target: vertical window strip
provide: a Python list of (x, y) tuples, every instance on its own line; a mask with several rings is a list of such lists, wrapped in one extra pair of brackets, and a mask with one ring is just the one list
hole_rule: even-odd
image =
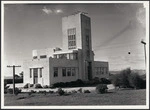
[(30, 67), (30, 78), (32, 78), (32, 69)]
[(42, 77), (42, 68), (40, 68), (40, 77)]

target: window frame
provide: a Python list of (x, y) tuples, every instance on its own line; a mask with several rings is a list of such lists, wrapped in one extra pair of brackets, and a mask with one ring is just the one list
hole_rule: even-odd
[[(53, 70), (53, 77), (58, 77), (58, 67), (54, 67)], [(56, 72), (56, 73), (55, 74), (55, 72)]]

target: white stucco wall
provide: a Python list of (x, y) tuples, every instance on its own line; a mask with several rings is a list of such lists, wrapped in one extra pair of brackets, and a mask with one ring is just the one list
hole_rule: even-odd
[(49, 77), (50, 79), (49, 70), (49, 59), (47, 58), (43, 59), (37, 60), (39, 59), (35, 60), (25, 61), (23, 65), (24, 73), (24, 84), (28, 83), (33, 84), (33, 70), (32, 72), (32, 76), (30, 79), (30, 68), (35, 68), (39, 68), (43, 67), (42, 72), (42, 76), (40, 79), (40, 74), (39, 69), (38, 70), (38, 83), (40, 83), (42, 85), (46, 85), (50, 83)]

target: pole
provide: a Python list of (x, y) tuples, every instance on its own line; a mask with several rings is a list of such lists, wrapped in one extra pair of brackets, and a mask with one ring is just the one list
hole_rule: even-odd
[(144, 44), (144, 48), (145, 56), (145, 67), (146, 65), (146, 44)]
[(15, 65), (13, 65), (13, 94), (15, 94)]
[(146, 41), (145, 43), (142, 39), (141, 43), (144, 44), (144, 49), (145, 61), (145, 70), (146, 68)]
[(14, 66), (6, 66), (8, 67), (12, 67), (13, 69), (13, 94), (15, 94), (15, 67), (20, 67), (22, 66), (18, 66), (12, 65)]

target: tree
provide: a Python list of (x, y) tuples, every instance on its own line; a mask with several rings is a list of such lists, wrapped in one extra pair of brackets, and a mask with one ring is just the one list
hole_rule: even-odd
[(23, 78), (23, 70), (20, 74), (19, 72), (20, 77)]

